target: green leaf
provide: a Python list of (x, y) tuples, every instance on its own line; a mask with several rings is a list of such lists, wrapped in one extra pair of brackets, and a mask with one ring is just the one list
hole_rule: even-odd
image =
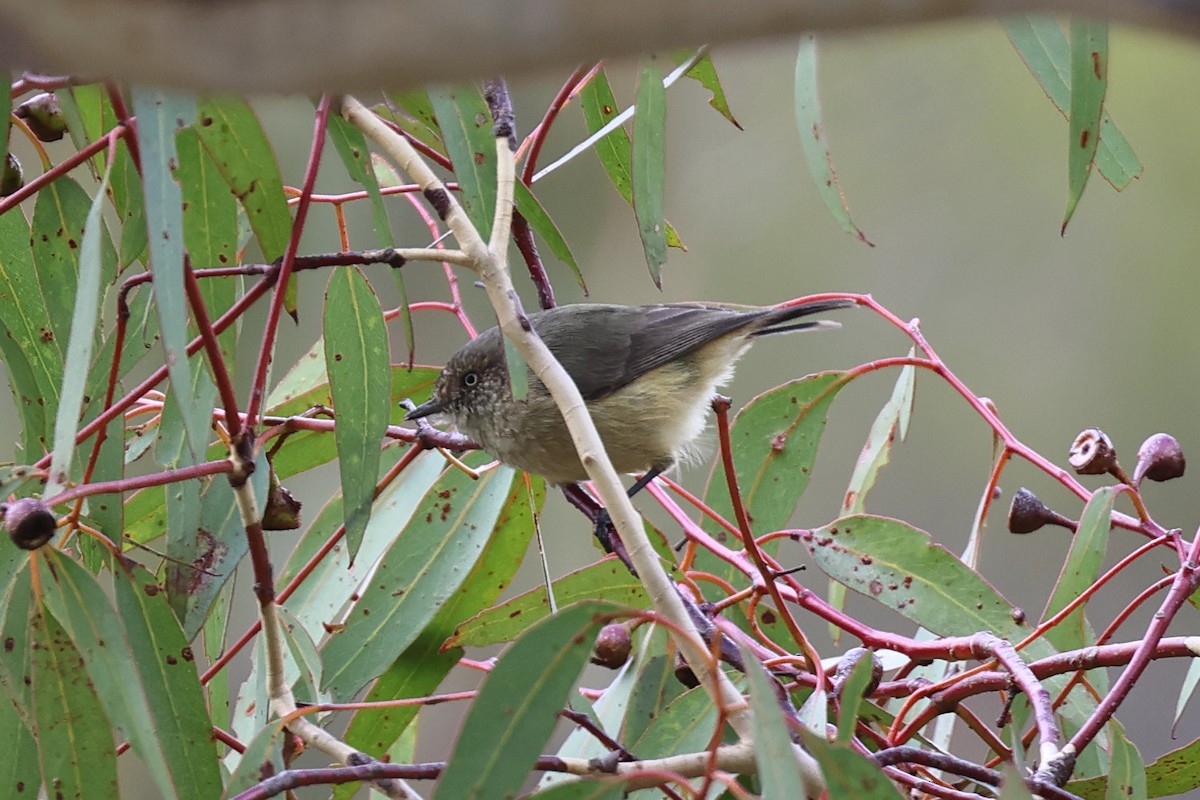
[(631, 171), (633, 206), (650, 275), (658, 289), (662, 288), (661, 272), (666, 260), (666, 240), (663, 201), (665, 178), (665, 133), (666, 99), (660, 67), (651, 60), (644, 65), (639, 75), (632, 142)]
[(1108, 48), (1108, 22), (1073, 16), (1071, 20), (1070, 36), (1071, 90), (1069, 122), (1068, 179), (1068, 201), (1062, 225), (1064, 233), (1088, 181), (1099, 140), (1099, 128), (1107, 86)]
[(5, 644), (0, 649), (0, 688), (5, 696), (0, 699), (0, 704), (11, 705), (26, 724), (32, 725), (29, 672), (31, 647), (34, 643), (30, 639), (30, 622), (34, 598), (30, 568), (31, 560), (27, 552), (14, 547), (7, 547), (0, 551), (0, 640)]
[(121, 234), (118, 265), (122, 269), (142, 258), (147, 251), (148, 242), (141, 176), (129, 153), (126, 142), (121, 139), (116, 149), (111, 168), (112, 174), (110, 192), (120, 220)]
[(475, 481), (458, 469), (450, 469), (425, 496), (411, 522), (383, 556), (348, 613), (344, 628), (335, 633), (324, 646), (325, 688), (338, 700), (351, 697), (369, 680), (377, 676), (409, 646), (455, 592), (481, 555), (516, 479), (511, 469), (503, 467), (489, 471)]
[[(862, 513), (865, 509), (865, 498), (874, 485), (881, 470), (890, 460), (892, 445), (896, 438), (903, 440), (906, 436), (915, 393), (915, 367), (907, 364), (901, 370), (890, 398), (877, 415), (855, 465), (842, 505), (842, 515)], [(842, 610), (845, 600), (845, 586), (835, 581), (830, 581), (827, 599), (831, 606)], [(843, 631), (831, 623), (829, 627), (831, 637), (837, 643)], [(909, 358), (915, 354), (915, 348), (908, 351)]]
[[(632, 145), (628, 132), (622, 127), (617, 127), (596, 142), (593, 148), (612, 184), (626, 203), (632, 206), (633, 200), (631, 155)], [(605, 73), (601, 69), (580, 93), (580, 104), (589, 133), (594, 134), (606, 125), (618, 112), (618, 107)], [(665, 222), (667, 246), (686, 250), (670, 222)]]
[[(484, 646), (511, 641), (532, 624), (550, 615), (549, 597), (544, 586), (539, 586), (491, 608), (482, 611), (458, 626), (446, 645), (455, 647)], [(585, 600), (600, 600), (631, 608), (647, 608), (649, 600), (639, 580), (631, 575), (615, 556), (609, 556), (599, 561), (571, 572), (551, 582), (553, 594), (558, 605), (563, 606)]]
[(495, 140), (492, 134), (492, 120), (486, 104), (478, 89), (474, 87), (443, 88), (430, 89), (429, 97), (460, 187), (462, 205), (468, 217), (485, 242), (489, 241), (495, 212), (497, 182)]
[(327, 286), (324, 311), (325, 361), (337, 423), (334, 433), (338, 456), (346, 526), (346, 541), (352, 561), (360, 545), (369, 517), (381, 442), (387, 428), (389, 415), (390, 365), (387, 331), (379, 301), (362, 272), (353, 266), (333, 270)]
[(62, 391), (55, 421), (54, 448), (45, 496), (53, 496), (69, 481), (72, 459), (76, 449), (75, 438), (84, 402), (85, 387), (94, 346), (97, 342), (102, 264), (101, 256), (102, 232), (101, 214), (105, 192), (112, 170), (105, 172), (86, 219), (79, 249), (79, 278), (75, 293), (71, 326), (62, 382)]
[(864, 653), (853, 665), (850, 675), (843, 684), (838, 696), (837, 742), (844, 745), (850, 745), (855, 734), (860, 710), (864, 697), (864, 692), (872, 679), (875, 662), (873, 655), (869, 653)]
[[(1194, 790), (1200, 783), (1200, 738), (1161, 756), (1145, 768), (1146, 790), (1145, 797), (1154, 798), (1184, 795)], [(1107, 778), (1103, 776), (1096, 778), (1072, 781), (1063, 788), (1087, 800), (1101, 800), (1106, 797)]]
[(32, 462), (50, 449), (47, 423), (57, 406), (62, 369), (62, 357), (53, 336), (46, 337), (48, 314), (38, 286), (30, 245), (30, 229), (19, 208), (0, 216), (0, 323), (7, 335), (0, 336), (0, 345), (14, 398), (14, 405), (22, 421), (23, 437), (17, 448), (17, 460)]
[[(1098, 578), (1102, 566), (1111, 526), (1111, 514), (1116, 494), (1113, 486), (1098, 489), (1089, 500), (1082, 513), (1065, 562), (1042, 617), (1043, 622), (1052, 617), (1072, 602)], [(1094, 643), (1094, 635), (1089, 630), (1085, 614), (1086, 604), (1074, 611), (1054, 627), (1046, 632), (1046, 638), (1060, 651), (1078, 649)]]
[(272, 149), (254, 112), (244, 100), (228, 96), (204, 98), (195, 109), (196, 130), (234, 196), (240, 201), (266, 261), (273, 262), (284, 254), (291, 234), (292, 220), (283, 191), (282, 178)]
[(769, 678), (755, 654), (743, 648), (742, 652), (746, 665), (745, 673), (749, 690), (754, 736), (754, 750), (763, 796), (769, 798), (781, 798), (805, 794), (799, 790), (807, 785), (797, 754), (797, 746), (793, 743), (788, 727), (780, 709), (776, 693), (772, 685), (773, 679)]
[[(1010, 39), (1025, 63), (1055, 107), (1067, 118), (1070, 101), (1070, 50), (1066, 37), (1054, 16), (1029, 15), (1005, 19), (1005, 27)], [(1134, 179), (1140, 177), (1144, 167), (1106, 109), (1101, 116), (1099, 141), (1094, 162), (1103, 177), (1118, 191), (1122, 190)]]
[(158, 726), (166, 723), (158, 717), (165, 709), (154, 708), (146, 692), (145, 679), (134, 656), (124, 624), (95, 578), (76, 562), (54, 550), (48, 549), (38, 563), (46, 607), (64, 627), (77, 654), (70, 662), (70, 674), (80, 675), (79, 664), (81, 659), (87, 675), (94, 684), (107, 716), (130, 743), (145, 765), (156, 787), (166, 798), (178, 797), (179, 785), (174, 770), (191, 768), (173, 762), (165, 744), (159, 735)]
[[(511, 582), (521, 564), (533, 532), (533, 515), (539, 512), (545, 500), (545, 485), (539, 480), (530, 488), (519, 478), (514, 481), (496, 524), (482, 554), (459, 588), (446, 602), (437, 614), (372, 687), (365, 699), (371, 701), (423, 696), (433, 693), (464, 652), (444, 643), (462, 619), (491, 604)], [(418, 715), (420, 707), (410, 706), (380, 712), (366, 709), (356, 713), (345, 734), (346, 743), (368, 752), (384, 752)]]
[(844, 230), (870, 246), (875, 246), (851, 218), (848, 205), (834, 168), (830, 149), (827, 143), (822, 110), (818, 93), (816, 40), (814, 34), (804, 34), (799, 45), (795, 74), (795, 104), (797, 125), (805, 161), (824, 204)]
[(178, 131), (190, 125), (195, 116), (195, 101), (191, 96), (143, 89), (134, 89), (134, 110), (138, 119), (144, 180), (145, 202), (156, 309), (168, 366), (171, 389), (182, 415), (190, 459), (188, 463), (195, 463), (206, 450), (211, 411), (194, 402), (195, 391), (186, 355), (188, 314), (184, 288), (184, 240), (182, 214), (182, 192), (171, 171), (178, 162), (175, 136)]
[[(393, 247), (395, 242), (378, 180), (372, 164), (371, 154), (363, 134), (338, 114), (331, 114), (328, 118), (328, 132), (351, 179), (363, 186), (371, 202), (375, 233), (379, 247)], [(410, 363), (414, 350), (414, 331), (402, 270), (395, 268), (392, 272), (401, 300), (401, 318)]]
[(1020, 641), (1030, 629), (1015, 622), (1016, 609), (978, 575), (943, 547), (933, 542), (927, 533), (890, 518), (863, 515), (842, 518), (821, 528), (805, 532), (800, 539), (819, 568), (828, 575), (942, 636), (968, 635), (986, 630), (1011, 641)]
[(830, 800), (901, 800), (905, 798), (876, 764), (867, 757), (847, 747), (830, 744), (823, 738), (805, 729), (801, 729), (801, 742), (819, 764), (827, 786), (826, 796)]
[(155, 726), (154, 732), (166, 756), (178, 797), (200, 800), (218, 796), (221, 790), (221, 776), (212, 752), (212, 725), (190, 648), (161, 588), (146, 570), (134, 568), (130, 574), (118, 573), (114, 576), (117, 610), (127, 632), (138, 676), (146, 692)]
[(42, 780), (38, 759), (38, 746), (31, 733), (29, 728), (14, 704), (0, 701), (0, 740), (6, 743), (5, 758), (0, 759), (0, 787), (17, 787), (18, 792), (23, 788), (32, 793)]
[(1111, 719), (1106, 726), (1109, 730), (1111, 763), (1104, 800), (1147, 800), (1147, 770), (1136, 746), (1126, 737), (1123, 727), (1115, 719)]
[[(891, 397), (877, 415), (855, 465), (842, 506), (842, 514), (855, 514), (864, 512), (866, 495), (874, 485), (880, 471), (889, 462), (893, 443), (898, 437), (902, 442), (906, 436), (915, 394), (915, 367), (910, 364), (901, 369)], [(909, 357), (914, 356), (914, 350), (909, 350)]]
[(611, 607), (593, 602), (562, 609), (557, 615), (537, 623), (511, 645), (485, 679), (463, 725), (454, 752), (440, 780), (435, 798), (460, 800), (513, 797), (519, 791), (556, 724), (557, 719), (592, 650), (595, 636)]
[(654, 717), (633, 742), (631, 748), (641, 758), (657, 758), (705, 750), (712, 740), (719, 720), (716, 708), (711, 699), (702, 688), (697, 687), (683, 692), (668, 702)]
[[(831, 404), (840, 391), (853, 378), (849, 372), (824, 372), (786, 383), (754, 398), (737, 414), (731, 425), (730, 438), (737, 480), (742, 498), (756, 531), (765, 533), (785, 527), (808, 484)], [(709, 481), (705, 496), (706, 504), (726, 519), (733, 520), (732, 505), (722, 468), (718, 462)], [(709, 520), (704, 527), (724, 542), (728, 534)]]
[(530, 226), (546, 243), (555, 257), (568, 266), (571, 270), (577, 282), (586, 295), (587, 289), (580, 267), (561, 232), (532, 192), (520, 180), (514, 183), (514, 202), (516, 210), (523, 216)]
[(117, 797), (116, 756), (112, 733), (89, 674), (79, 669), (80, 652), (57, 621), (43, 609), (34, 616), (32, 626), (32, 666), (30, 674), (34, 712), (34, 735), (39, 747), (43, 785), (57, 797), (104, 800)]
[[(742, 127), (732, 113), (724, 90), (710, 54), (706, 54), (684, 75), (697, 82), (712, 94), (708, 104), (741, 131)], [(692, 52), (687, 50), (675, 52), (673, 59), (677, 65), (682, 64), (692, 57)]]
[(402, 93), (392, 93), (388, 95), (390, 102), (385, 105), (381, 104), (374, 109), (378, 113), (388, 116), (406, 132), (435, 151), (443, 155), (446, 151), (438, 125), (438, 121), (428, 92), (424, 90), (414, 90)]
[[(195, 130), (190, 128), (179, 131), (176, 138), (178, 165), (176, 172), (182, 192), (183, 210), (182, 222), (184, 239), (193, 268), (204, 269), (236, 266), (238, 233), (236, 200), (229, 190), (209, 153), (205, 151)], [(210, 319), (214, 320), (231, 307), (237, 298), (241, 278), (231, 277), (205, 278), (198, 272), (198, 282)], [(232, 375), (236, 367), (236, 342), (238, 329), (235, 324), (217, 336), (227, 372)]]

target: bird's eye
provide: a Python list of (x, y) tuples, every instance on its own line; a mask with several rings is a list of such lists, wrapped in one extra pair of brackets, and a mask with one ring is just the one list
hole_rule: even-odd
[(477, 372), (472, 371), (464, 374), (461, 380), (462, 385), (466, 388), (472, 388), (479, 384), (480, 378)]

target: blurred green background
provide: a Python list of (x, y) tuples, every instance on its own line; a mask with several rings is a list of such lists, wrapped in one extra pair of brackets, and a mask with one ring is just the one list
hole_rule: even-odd
[[(993, 398), (1010, 429), (1027, 444), (1064, 466), (1068, 444), (1084, 426), (1102, 427), (1130, 470), (1140, 441), (1159, 430), (1175, 434), (1187, 452), (1198, 453), (1199, 284), (1193, 276), (1200, 245), (1200, 51), (1193, 42), (1120, 27), (1112, 31), (1108, 108), (1146, 167), (1142, 177), (1119, 195), (1095, 174), (1065, 237), (1058, 235), (1066, 198), (1067, 126), (1023, 65), (997, 21), (820, 37), (821, 88), (827, 137), (854, 219), (877, 246), (871, 249), (840, 230), (822, 204), (802, 161), (792, 102), (795, 41), (787, 40), (718, 48), (712, 53), (734, 113), (745, 129), (740, 132), (709, 108), (703, 88), (683, 80), (668, 92), (666, 211), (689, 250), (671, 252), (660, 294), (648, 277), (632, 213), (613, 191), (592, 154), (585, 154), (534, 187), (573, 247), (595, 301), (631, 303), (692, 299), (769, 304), (817, 291), (869, 292), (904, 319), (918, 317), (932, 346), (974, 392)], [(867, 501), (867, 511), (906, 519), (955, 552), (961, 552), (992, 461), (992, 434), (957, 395), (931, 374), (920, 374), (912, 429)], [(1017, 461), (1006, 472), (983, 545), (982, 572), (1032, 619), (1039, 616), (1070, 541), (1059, 528), (1021, 538), (1006, 533), (1003, 517), (1013, 491), (1025, 484), (1063, 514), (1077, 517), (1081, 504), (1046, 476)], [(867, 311), (842, 314), (843, 330), (818, 336), (772, 337), (753, 348), (727, 391), (738, 405), (785, 379), (908, 352), (909, 341)], [(858, 451), (895, 378), (894, 371), (859, 380), (836, 400), (813, 481), (794, 520), (798, 527), (816, 527), (836, 516)], [(1185, 666), (1155, 663), (1119, 714), (1147, 761), (1172, 747), (1168, 721)], [(312, 104), (305, 98), (256, 98), (288, 184), (299, 186), (312, 127)], [(594, 559), (588, 524), (553, 494), (543, 521), (551, 565), (557, 572)], [(1158, 522), (1192, 536), (1200, 522), (1195, 469), (1181, 480), (1145, 488)], [(275, 379), (317, 338), (326, 274), (303, 273), (300, 327), (283, 337)], [(1173, 562), (1167, 553), (1143, 560), (1093, 601), (1092, 622), (1100, 628)], [(531, 129), (569, 71), (556, 75), (510, 76), (520, 134)], [(417, 314), (417, 362), (439, 365), (465, 338), (447, 314)], [(338, 248), (333, 213), (324, 205), (311, 213), (301, 252), (327, 252)], [(410, 300), (447, 297), (440, 267), (414, 263), (405, 269)], [(428, 244), (428, 233), (403, 199), (388, 200), (396, 240), (407, 247)], [(542, 153), (544, 165), (585, 136), (579, 110), (567, 107)], [(333, 469), (292, 484), (310, 520), (337, 476)], [(349, 206), (352, 247), (374, 247), (367, 205)], [(637, 64), (616, 62), (608, 67), (619, 100), (631, 104)], [(353, 189), (331, 149), (326, 155), (317, 191)], [(873, 623), (911, 633), (911, 625), (854, 597), (848, 607)], [(543, 248), (561, 303), (584, 299), (564, 268)], [(491, 324), (485, 297), (461, 274), (469, 308), (480, 329)], [(1158, 601), (1156, 596), (1117, 633), (1118, 642), (1139, 637)], [(1109, 564), (1142, 542), (1136, 534), (1116, 531), (1110, 545)], [(388, 306), (397, 299), (384, 267), (367, 270)], [(1180, 742), (1200, 736), (1200, 722), (1189, 712), (1179, 727)], [(684, 472), (684, 482), (698, 492), (708, 475), (706, 466)], [(801, 617), (827, 656), (823, 622)], [(1194, 632), (1196, 614), (1188, 608), (1171, 633)], [(518, 269), (517, 280), (528, 309), (536, 303)], [(824, 579), (812, 569), (800, 579), (823, 591)], [(444, 755), (444, 747), (422, 743), (418, 756)], [(394, 360), (402, 360), (403, 337), (393, 330)], [(295, 540), (277, 539), (280, 554)]]

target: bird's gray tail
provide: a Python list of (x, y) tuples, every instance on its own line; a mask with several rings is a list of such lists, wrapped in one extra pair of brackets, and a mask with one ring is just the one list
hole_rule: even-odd
[(818, 301), (767, 311), (760, 326), (750, 335), (755, 336), (805, 330), (840, 327), (839, 323), (829, 320), (813, 320), (801, 322), (793, 322), (799, 318), (822, 314), (826, 312), (856, 306), (855, 301), (844, 299)]

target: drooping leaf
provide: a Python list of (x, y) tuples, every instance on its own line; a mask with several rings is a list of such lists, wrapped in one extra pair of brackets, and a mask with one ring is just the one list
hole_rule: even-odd
[[(1005, 19), (1005, 27), (1010, 39), (1025, 63), (1053, 104), (1065, 117), (1069, 116), (1070, 94), (1070, 47), (1058, 21), (1052, 16), (1026, 15)], [(1119, 192), (1133, 180), (1140, 177), (1144, 167), (1106, 109), (1101, 116), (1100, 137), (1094, 162), (1101, 175)]]
[[(632, 207), (633, 191), (631, 157), (632, 144), (628, 132), (622, 127), (618, 127), (596, 141), (593, 148), (612, 184), (622, 198)], [(580, 104), (589, 133), (594, 134), (610, 122), (618, 113), (619, 109), (604, 71), (600, 70), (580, 93)], [(672, 225), (664, 221), (667, 246), (686, 250)]]
[(181, 410), (190, 463), (195, 463), (206, 450), (210, 411), (193, 402), (195, 391), (186, 355), (188, 314), (184, 288), (184, 239), (182, 213), (182, 193), (172, 171), (178, 160), (175, 135), (195, 119), (195, 99), (189, 95), (145, 89), (134, 89), (134, 111), (138, 118), (142, 158), (146, 212), (156, 309), (165, 349), (172, 393)]
[(51, 449), (48, 425), (57, 407), (62, 371), (62, 356), (48, 326), (47, 311), (38, 286), (30, 246), (30, 229), (21, 210), (15, 209), (0, 216), (0, 324), (8, 334), (0, 337), (0, 347), (14, 396), (14, 404), (22, 421), (23, 437), (18, 449), (17, 460), (31, 463)]
[[(166, 585), (170, 604), (180, 621), (186, 640), (192, 641), (203, 626), (212, 605), (234, 573), (248, 549), (244, 527), (233, 490), (225, 476), (217, 475), (201, 484), (190, 481), (171, 486), (166, 498), (169, 527), (168, 554), (173, 560), (166, 563)], [(269, 482), (269, 472), (264, 455), (260, 452), (250, 481), (257, 508), (262, 508)]]
[(118, 796), (117, 786), (115, 745), (110, 727), (93, 682), (94, 676), (78, 668), (81, 653), (59, 623), (43, 608), (33, 616), (31, 636), (33, 643), (30, 675), (35, 736), (39, 749), (43, 785), (57, 796), (91, 800), (101, 800)]
[(338, 454), (346, 527), (346, 540), (352, 560), (361, 542), (369, 517), (375, 477), (379, 462), (379, 449), (389, 419), (390, 361), (386, 327), (377, 297), (363, 274), (356, 268), (344, 267), (333, 270), (327, 286), (324, 312), (325, 361), (337, 423), (334, 434)]
[(102, 264), (101, 256), (102, 228), (101, 214), (104, 194), (111, 173), (106, 171), (87, 216), (79, 249), (79, 275), (75, 293), (72, 318), (63, 375), (60, 403), (57, 411), (53, 443), (54, 447), (46, 496), (53, 496), (69, 480), (72, 461), (76, 448), (74, 440), (79, 424), (93, 348), (98, 339), (98, 327)]
[(518, 180), (514, 185), (514, 204), (517, 211), (524, 217), (531, 227), (546, 243), (555, 257), (569, 267), (577, 283), (586, 293), (587, 289), (580, 267), (561, 232), (553, 220), (530, 190)]
[[(184, 206), (182, 219), (184, 239), (193, 268), (197, 270), (198, 282), (210, 320), (215, 320), (233, 305), (238, 293), (241, 278), (231, 277), (201, 278), (204, 269), (236, 266), (238, 237), (237, 222), (237, 203), (219, 172), (211, 156), (202, 146), (195, 129), (184, 129), (177, 134), (178, 166), (176, 174), (180, 182)], [(217, 336), (227, 373), (236, 374), (236, 324)]]
[[(1066, 560), (1042, 617), (1043, 622), (1058, 613), (1077, 598), (1095, 581), (1103, 564), (1111, 523), (1111, 514), (1116, 494), (1113, 487), (1103, 487), (1095, 492), (1084, 508)], [(1046, 638), (1061, 651), (1078, 649), (1094, 643), (1094, 638), (1086, 619), (1084, 605), (1074, 611), (1058, 624), (1046, 632)]]
[(246, 102), (237, 97), (206, 97), (198, 103), (195, 110), (196, 130), (234, 196), (240, 201), (266, 261), (271, 262), (283, 256), (290, 237), (292, 220), (283, 191), (282, 178), (271, 146), (254, 112)]
[(1071, 91), (1069, 124), (1068, 179), (1068, 199), (1061, 230), (1065, 231), (1087, 183), (1099, 142), (1099, 129), (1107, 87), (1108, 43), (1108, 22), (1073, 16), (1070, 23), (1071, 75)]
[(770, 679), (753, 653), (743, 649), (743, 657), (747, 664), (746, 677), (749, 690), (754, 732), (755, 757), (764, 797), (782, 797), (807, 794), (801, 789), (807, 786), (797, 754), (797, 746), (793, 743)]
[(169, 764), (178, 797), (201, 800), (219, 795), (221, 788), (221, 776), (212, 755), (212, 723), (198, 677), (191, 649), (173, 613), (165, 601), (165, 595), (151, 574), (136, 568), (129, 574), (120, 573), (114, 576), (117, 610), (127, 633), (138, 677), (144, 688), (155, 723), (154, 735), (160, 742)]
[(632, 143), (631, 171), (633, 206), (650, 275), (658, 289), (662, 287), (662, 268), (666, 262), (666, 238), (663, 200), (665, 181), (665, 131), (666, 99), (661, 70), (652, 60), (644, 64), (639, 77)]
[[(393, 247), (395, 243), (379, 183), (372, 162), (371, 155), (364, 134), (339, 115), (331, 114), (328, 119), (329, 134), (350, 178), (364, 187), (371, 202), (374, 228), (379, 247)], [(410, 362), (414, 351), (414, 329), (402, 270), (397, 269), (392, 272), (400, 297), (401, 321)]]
[(795, 73), (796, 118), (803, 152), (807, 166), (825, 206), (845, 231), (855, 236), (863, 243), (874, 246), (850, 216), (848, 205), (834, 169), (830, 150), (827, 143), (818, 91), (817, 74), (817, 48), (814, 34), (805, 34), (800, 40)]
[(474, 86), (434, 88), (429, 91), (429, 97), (459, 185), (461, 202), (468, 217), (485, 242), (490, 239), (496, 203), (496, 154), (490, 112), (479, 90)]
[(527, 777), (555, 725), (559, 713), (590, 654), (595, 636), (612, 607), (601, 604), (585, 603), (567, 608), (530, 628), (507, 650), (485, 679), (465, 721), (451, 759), (441, 777), (435, 798), (446, 799), (514, 796)]
[(68, 668), (73, 675), (81, 674), (78, 667), (81, 659), (85, 673), (94, 685), (104, 711), (142, 760), (158, 790), (167, 798), (189, 796), (181, 785), (179, 770), (191, 771), (189, 767), (172, 761), (172, 753), (159, 735), (158, 726), (167, 723), (156, 716), (169, 710), (153, 706), (121, 616), (117, 614), (95, 577), (74, 561), (48, 548), (38, 563), (47, 611), (65, 628), (72, 646), (79, 651)]

